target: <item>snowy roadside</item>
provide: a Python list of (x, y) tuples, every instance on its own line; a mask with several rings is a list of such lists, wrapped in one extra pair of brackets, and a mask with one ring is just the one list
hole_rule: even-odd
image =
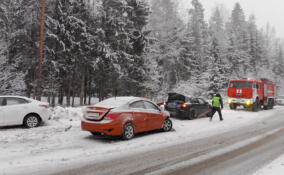
[(207, 118), (203, 118), (191, 121), (185, 120), (173, 119), (174, 131), (169, 133), (157, 132), (147, 134), (139, 135), (132, 140), (128, 141), (123, 141), (115, 139), (103, 138), (94, 138), (91, 134), (80, 129), (80, 118), (82, 114), (81, 108), (66, 108), (56, 107), (52, 114), (52, 120), (48, 121), (44, 126), (35, 129), (9, 128), (0, 129), (0, 175), (13, 174), (46, 174), (66, 169), (79, 167), (92, 162), (108, 160), (117, 157), (168, 146), (210, 136), (219, 133), (225, 132), (247, 125), (260, 122), (270, 117), (284, 112), (284, 107), (277, 107), (273, 110), (262, 111), (257, 113), (239, 110), (240, 111), (223, 110), (225, 121), (219, 123), (217, 114), (211, 124)]
[[(273, 161), (272, 162), (261, 169), (259, 170), (254, 174), (252, 175), (283, 175), (284, 170), (284, 153), (283, 154), (283, 155), (282, 155), (277, 159)], [(284, 149), (283, 151), (284, 152)]]

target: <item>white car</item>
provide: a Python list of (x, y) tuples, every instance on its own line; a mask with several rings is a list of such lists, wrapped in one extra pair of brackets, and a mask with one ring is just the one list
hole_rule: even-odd
[(49, 104), (28, 98), (24, 97), (16, 96), (0, 96), (0, 126), (8, 126), (19, 125), (23, 125), (28, 128), (31, 128), (39, 126), (44, 121), (48, 120), (49, 116)]

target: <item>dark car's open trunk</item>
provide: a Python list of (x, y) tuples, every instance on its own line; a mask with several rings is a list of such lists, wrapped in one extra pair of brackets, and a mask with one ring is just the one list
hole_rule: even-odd
[(182, 104), (186, 102), (186, 97), (183, 95), (176, 93), (169, 93), (168, 96), (167, 104), (165, 109), (169, 111), (175, 111), (177, 112), (181, 110), (182, 108)]
[(168, 102), (175, 101), (180, 101), (185, 102), (185, 96), (177, 93), (169, 93), (168, 96)]

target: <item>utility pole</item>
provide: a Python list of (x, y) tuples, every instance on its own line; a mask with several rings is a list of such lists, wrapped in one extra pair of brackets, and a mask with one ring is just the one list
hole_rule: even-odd
[(41, 86), (42, 70), (42, 64), (44, 57), (43, 53), (44, 39), (44, 27), (45, 21), (44, 23), (45, 19), (45, 0), (42, 0), (41, 9), (41, 14), (40, 31), (40, 52), (39, 67), (37, 81), (36, 94), (36, 98), (37, 100), (41, 100)]

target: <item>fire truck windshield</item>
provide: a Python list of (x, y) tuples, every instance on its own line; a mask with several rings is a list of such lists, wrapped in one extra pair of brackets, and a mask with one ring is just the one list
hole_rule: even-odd
[(235, 82), (230, 82), (230, 83), (229, 87), (232, 88), (252, 88), (252, 82), (248, 82), (244, 81), (245, 82), (239, 81), (233, 81)]

